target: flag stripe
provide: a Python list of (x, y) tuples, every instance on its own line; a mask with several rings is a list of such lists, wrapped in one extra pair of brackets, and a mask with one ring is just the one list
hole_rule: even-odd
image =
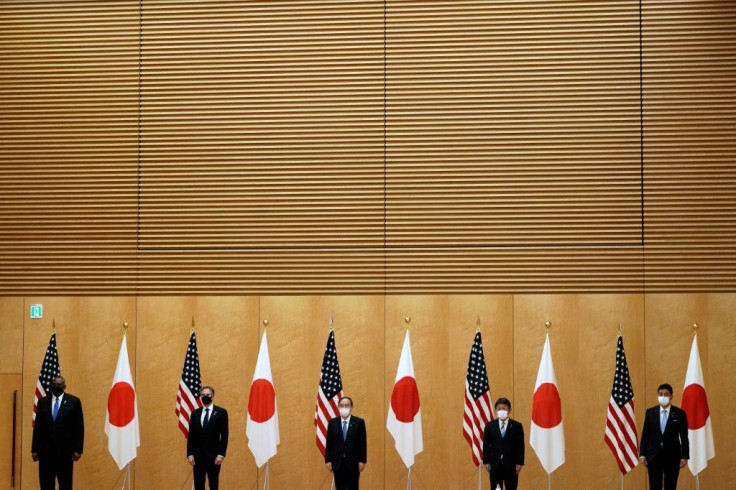
[(465, 406), (463, 418), (463, 434), (471, 448), (471, 457), (474, 464), (479, 467), (483, 460), (483, 442), (485, 425), (493, 418), (491, 408), (492, 404), (483, 350), (481, 333), (477, 331), (472, 345), (469, 360), (465, 385), (465, 396), (464, 400)]
[(199, 398), (201, 387), (201, 376), (196, 338), (196, 333), (192, 329), (188, 345), (182, 372), (177, 392), (175, 411), (178, 421), (178, 425), (183, 434), (188, 437), (191, 413), (197, 408), (202, 406)]
[(334, 332), (330, 331), (328, 337), (320, 373), (320, 378), (317, 396), (314, 419), (314, 424), (316, 428), (316, 437), (315, 441), (318, 448), (323, 456), (325, 455), (325, 445), (328, 421), (339, 414), (338, 404), (340, 399), (343, 395), (342, 384), (334, 336)]
[(623, 344), (623, 340), (620, 335), (617, 342), (616, 362), (613, 385), (607, 411), (607, 416), (604, 440), (611, 450), (621, 473), (625, 474), (638, 465), (638, 439), (634, 411), (634, 396)]

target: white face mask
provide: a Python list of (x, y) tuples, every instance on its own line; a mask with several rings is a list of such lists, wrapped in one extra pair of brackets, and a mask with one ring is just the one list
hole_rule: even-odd
[(664, 396), (659, 396), (658, 398), (659, 404), (663, 407), (665, 407), (669, 405), (670, 403), (670, 397)]
[(340, 408), (339, 410), (340, 414), (342, 417), (346, 417), (350, 415), (351, 411), (351, 409), (349, 408)]
[(497, 417), (502, 420), (506, 420), (508, 417), (508, 411), (504, 410), (498, 410), (497, 413)]

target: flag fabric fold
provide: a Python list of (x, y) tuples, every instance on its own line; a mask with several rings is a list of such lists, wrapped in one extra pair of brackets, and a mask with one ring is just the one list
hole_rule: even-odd
[(408, 469), (414, 464), (415, 456), (423, 450), (423, 439), (420, 403), (410, 346), (410, 339), (409, 330), (407, 329), (398, 367), (389, 407), (387, 421), (387, 429), (394, 439), (396, 449)]
[(248, 446), (254, 456), (257, 467), (263, 466), (271, 457), (275, 456), (279, 442), (279, 436), (278, 413), (268, 350), (267, 335), (264, 331), (249, 395), (246, 429), (246, 434), (248, 438)]
[(189, 431), (189, 425), (191, 414), (195, 409), (202, 406), (200, 398), (200, 391), (202, 386), (197, 344), (195, 331), (192, 329), (185, 358), (176, 398), (176, 405), (175, 412), (178, 419), (178, 425), (185, 437), (188, 437)]
[(470, 445), (472, 460), (476, 467), (483, 463), (483, 444), (484, 430), (487, 423), (493, 419), (492, 410), (492, 402), (483, 349), (481, 333), (478, 331), (475, 335), (470, 354), (465, 384), (463, 427), (463, 435)]
[(335, 342), (334, 332), (331, 330), (329, 334), (322, 364), (315, 411), (314, 422), (316, 429), (316, 444), (322, 455), (325, 456), (325, 447), (328, 421), (339, 415), (338, 403), (343, 394), (343, 389)]
[(620, 471), (624, 475), (638, 465), (638, 438), (635, 418), (634, 401), (634, 395), (625, 353), (622, 336), (619, 335), (617, 343), (615, 371), (611, 395), (608, 406), (604, 440), (611, 450), (615, 458)]
[(688, 466), (692, 474), (696, 475), (706, 468), (709, 460), (715, 457), (714, 441), (709, 408), (705, 387), (697, 340), (697, 335), (695, 335), (692, 343), (682, 400), (682, 408), (687, 413), (690, 457), (688, 461)]
[(565, 462), (565, 446), (560, 396), (558, 391), (552, 358), (548, 333), (547, 333), (539, 368), (533, 399), (531, 428), (530, 435), (530, 443), (546, 472), (550, 474)]
[(60, 376), (60, 366), (58, 356), (56, 338), (56, 334), (52, 333), (49, 342), (39, 374), (35, 391), (33, 411), (32, 422), (32, 426), (35, 425), (35, 421), (38, 401), (49, 393), (50, 384), (54, 378)]
[(123, 335), (123, 339), (111, 388), (108, 398), (107, 414), (105, 424), (105, 431), (108, 437), (108, 448), (119, 469), (123, 468), (137, 456), (137, 449), (140, 445), (139, 425), (136, 395), (129, 362), (127, 346), (127, 335)]

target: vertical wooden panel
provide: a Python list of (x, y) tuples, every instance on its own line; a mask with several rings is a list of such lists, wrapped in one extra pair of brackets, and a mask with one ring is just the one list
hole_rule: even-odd
[(720, 488), (730, 482), (736, 481), (736, 448), (731, 442), (735, 436), (736, 426), (736, 413), (733, 408), (736, 404), (736, 388), (733, 379), (734, 353), (736, 353), (736, 294), (732, 293), (717, 294), (712, 293), (707, 295), (707, 320), (701, 320), (702, 325), (699, 335), (699, 347), (714, 434), (716, 457), (708, 462), (708, 466), (700, 475), (701, 488)]
[[(607, 408), (611, 395), (616, 359), (616, 350), (619, 321), (623, 327), (624, 346), (635, 396), (634, 400), (638, 427), (642, 425), (646, 399), (644, 360), (644, 304), (643, 295), (597, 295), (587, 294), (578, 296), (579, 352), (576, 383), (573, 387), (576, 406), (576, 418), (566, 423), (566, 436), (578, 450), (568, 454), (570, 468), (585, 468), (585, 481), (600, 482), (600, 488), (619, 488), (620, 473), (612, 453), (604, 441)], [(646, 483), (646, 472), (637, 468), (624, 479), (625, 488), (633, 489), (644, 488)], [(563, 350), (557, 348), (561, 369), (569, 369), (571, 361)], [(570, 479), (581, 484), (580, 475)]]
[[(646, 408), (657, 405), (657, 387), (664, 382), (672, 385), (674, 392), (672, 404), (680, 407), (692, 340), (692, 323), (708, 324), (708, 296), (704, 294), (652, 294), (645, 297), (646, 317), (645, 321), (646, 335)], [(686, 467), (680, 473), (678, 488), (690, 490), (695, 488), (694, 479)], [(699, 341), (702, 360), (707, 366), (708, 329), (703, 329)]]
[(550, 333), (551, 350), (562, 406), (562, 414), (566, 445), (566, 462), (552, 474), (553, 486), (574, 487), (577, 480), (576, 473), (578, 466), (573, 463), (583, 458), (583, 442), (577, 436), (585, 436), (579, 425), (589, 414), (582, 411), (581, 402), (585, 395), (577, 388), (584, 371), (580, 369), (578, 297), (573, 295), (523, 295), (514, 297), (514, 398), (516, 410), (516, 418), (524, 424), (527, 447), (526, 464), (521, 476), (527, 488), (546, 488), (547, 476), (529, 443), (531, 412), (535, 384), (545, 338), (545, 322), (552, 322)]
[[(22, 386), (22, 374), (0, 374), (0, 475), (2, 475), (3, 486), (14, 489), (20, 488), (21, 480), (21, 462), (22, 449), (20, 436), (23, 422)], [(13, 397), (16, 391), (16, 433), (15, 442), (13, 438)], [(11, 467), (15, 465), (15, 475), (14, 486), (10, 486), (11, 474)], [(15, 458), (13, 461), (13, 445), (15, 443)]]
[[(331, 476), (326, 469), (323, 458), (315, 443), (314, 413), (321, 365), (329, 329), (329, 317), (333, 314), (336, 345), (345, 394), (353, 398), (355, 415), (365, 419), (367, 431), (368, 463), (361, 477), (361, 486), (368, 488), (381, 488), (383, 480), (383, 455), (385, 424), (383, 389), (383, 298), (379, 296), (358, 297), (348, 296), (316, 297), (261, 297), (261, 319), (269, 319), (268, 335), (270, 355), (278, 405), (281, 443), (276, 457), (271, 461), (272, 484), (280, 488), (330, 488)], [(248, 383), (255, 364), (248, 367)], [(251, 465), (253, 460), (249, 454), (247, 461)]]
[(25, 314), (24, 298), (20, 297), (0, 297), (0, 339), (2, 339), (3, 349), (3, 355), (0, 356), (0, 374), (23, 373), (23, 321)]
[[(452, 396), (449, 391), (453, 385), (450, 380), (449, 363), (449, 342), (451, 337), (447, 322), (448, 296), (392, 296), (386, 298), (385, 331), (385, 397), (384, 420), (387, 413), (406, 330), (404, 317), (411, 317), (411, 347), (422, 415), (424, 450), (416, 456), (412, 479), (413, 485), (419, 488), (449, 488), (458, 480), (462, 482), (475, 473), (469, 467), (467, 473), (438, 471), (449, 460), (453, 440), (462, 441), (462, 426), (457, 430), (452, 430), (462, 419), (462, 411), (454, 415), (450, 409)], [(406, 485), (407, 470), (395, 449), (393, 437), (386, 431), (385, 452), (386, 470), (384, 488), (400, 488)], [(456, 398), (462, 400), (464, 384), (457, 384)]]
[(186, 440), (179, 429), (175, 413), (175, 401), (193, 318), (196, 326), (202, 381), (216, 388), (216, 403), (228, 410), (230, 421), (230, 437), (227, 457), (222, 467), (221, 482), (224, 487), (236, 487), (245, 482), (255, 482), (256, 474), (254, 466), (246, 464), (245, 411), (247, 404), (247, 389), (257, 350), (256, 329), (258, 310), (258, 298), (225, 297), (171, 297), (139, 298), (138, 317), (140, 328), (137, 358), (145, 361), (138, 364), (138, 384), (141, 418), (142, 443), (138, 462), (139, 482), (150, 488), (180, 488), (191, 479), (191, 468), (186, 459)]
[[(448, 307), (444, 316), (437, 319), (442, 320), (448, 332), (448, 348), (450, 353), (448, 363), (448, 383), (446, 394), (448, 405), (448, 425), (441, 427), (427, 427), (429, 431), (441, 430), (447, 433), (450, 446), (446, 466), (457, 470), (452, 472), (457, 478), (450, 481), (450, 488), (462, 485), (462, 488), (475, 488), (470, 483), (476, 481), (478, 471), (472, 461), (470, 448), (463, 436), (462, 417), (464, 410), (464, 388), (470, 352), (475, 333), (477, 318), (481, 319), (481, 328), (491, 393), (491, 397), (494, 401), (500, 397), (512, 398), (514, 381), (514, 361), (512, 313), (512, 295), (454, 295), (448, 297)], [(482, 488), (488, 488), (490, 484), (489, 474), (482, 468), (481, 473)], [(516, 408), (512, 399), (512, 409)], [(512, 416), (517, 415), (512, 410)]]

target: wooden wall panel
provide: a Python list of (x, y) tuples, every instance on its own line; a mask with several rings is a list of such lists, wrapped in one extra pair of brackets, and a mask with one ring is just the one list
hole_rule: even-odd
[(57, 343), (61, 373), (66, 379), (68, 392), (81, 398), (84, 413), (85, 425), (85, 437), (84, 454), (75, 467), (75, 481), (80, 488), (111, 487), (121, 475), (107, 449), (107, 438), (104, 431), (108, 394), (111, 386), (122, 338), (123, 322), (129, 322), (128, 345), (131, 365), (135, 378), (136, 308), (135, 298), (125, 297), (29, 297), (26, 301), (44, 304), (44, 318), (40, 320), (25, 320), (24, 333), (26, 340), (24, 348), (23, 399), (24, 414), (23, 425), (23, 463), (24, 473), (23, 488), (32, 488), (38, 485), (37, 465), (30, 459), (30, 444), (32, 432), (31, 417), (36, 382), (51, 332), (51, 323), (56, 321)]
[(0, 373), (4, 374), (15, 373), (23, 373), (22, 361), (23, 357), (23, 324), (25, 313), (24, 297), (0, 297), (0, 338), (3, 344), (3, 354), (0, 358)]
[[(623, 328), (624, 346), (635, 396), (635, 408), (638, 427), (642, 425), (646, 397), (644, 361), (644, 295), (601, 295), (587, 294), (578, 296), (578, 327), (579, 345), (576, 383), (572, 387), (576, 411), (565, 427), (572, 451), (567, 452), (569, 468), (585, 468), (584, 474), (587, 481), (600, 483), (599, 488), (620, 488), (619, 469), (609, 448), (604, 442), (607, 407), (610, 399), (615, 367), (617, 338), (619, 321)], [(639, 467), (626, 475), (624, 488), (631, 489), (646, 488), (646, 472)], [(555, 360), (560, 360), (561, 366), (569, 369), (570, 361), (563, 350)]]
[[(513, 394), (514, 376), (514, 361), (512, 312), (513, 298), (509, 295), (461, 295), (447, 297), (447, 308), (438, 319), (447, 331), (448, 358), (446, 394), (448, 405), (447, 424), (440, 426), (427, 426), (428, 431), (440, 430), (447, 433), (449, 444), (446, 466), (457, 470), (449, 473), (457, 479), (450, 481), (450, 487), (477, 488), (472, 484), (477, 480), (478, 471), (472, 461), (470, 447), (463, 436), (462, 417), (464, 410), (464, 388), (470, 352), (479, 318), (481, 322), (481, 330), (490, 386), (491, 396), (494, 401), (500, 397), (511, 398)], [(489, 474), (482, 468), (481, 473), (482, 488), (486, 489), (490, 486)]]
[(138, 365), (138, 390), (140, 403), (142, 442), (139, 458), (137, 480), (146, 488), (180, 488), (191, 479), (191, 468), (186, 459), (186, 440), (179, 429), (175, 413), (175, 400), (189, 338), (192, 318), (195, 324), (203, 383), (210, 384), (216, 389), (215, 402), (228, 410), (230, 422), (230, 437), (227, 456), (221, 474), (221, 482), (224, 487), (236, 487), (245, 482), (253, 482), (256, 478), (255, 466), (246, 463), (248, 457), (245, 436), (245, 408), (247, 404), (247, 389), (257, 354), (258, 299), (229, 296), (217, 297), (173, 297), (139, 298), (138, 317), (140, 328), (140, 341), (138, 345), (138, 358), (151, 360)]
[(535, 453), (529, 444), (531, 412), (535, 384), (545, 338), (545, 322), (551, 321), (550, 337), (551, 349), (562, 406), (563, 429), (565, 434), (567, 463), (551, 474), (553, 486), (574, 487), (575, 471), (570, 462), (582, 456), (582, 442), (575, 436), (586, 437), (577, 424), (586, 414), (582, 413), (580, 404), (586, 395), (577, 390), (580, 374), (580, 349), (578, 297), (574, 295), (521, 295), (514, 297), (513, 323), (514, 327), (514, 396), (513, 401), (515, 409), (511, 416), (523, 423), (527, 442), (525, 464), (521, 477), (528, 488), (544, 488), (547, 484), (547, 477)]
[[(382, 395), (384, 358), (383, 297), (377, 296), (355, 297), (351, 296), (303, 297), (261, 297), (261, 320), (269, 319), (268, 334), (270, 355), (279, 411), (280, 443), (277, 455), (271, 462), (272, 484), (276, 488), (299, 488), (328, 489), (331, 483), (331, 477), (324, 464), (324, 460), (315, 443), (316, 431), (313, 419), (322, 360), (329, 331), (330, 314), (334, 319), (334, 332), (344, 391), (354, 402), (354, 413), (365, 420), (367, 429), (368, 463), (361, 477), (361, 485), (367, 488), (382, 488), (384, 469), (385, 401)], [(247, 371), (249, 384), (255, 363)], [(248, 464), (253, 464), (253, 458), (249, 453)]]
[[(2, 475), (3, 487), (12, 489), (20, 488), (21, 480), (21, 459), (22, 455), (21, 436), (23, 423), (22, 374), (8, 374), (2, 373), (0, 377), (0, 475)], [(16, 410), (15, 414), (16, 420), (15, 457), (13, 461), (13, 397), (16, 390)], [(12, 465), (15, 465), (15, 478), (11, 484)]]
[(726, 482), (736, 481), (736, 447), (731, 443), (736, 429), (736, 413), (733, 409), (736, 404), (736, 389), (734, 389), (734, 353), (736, 353), (736, 294), (707, 294), (707, 318), (700, 321), (701, 325), (698, 341), (705, 384), (713, 426), (716, 457), (708, 462), (708, 466), (700, 476), (701, 488), (718, 488)]

